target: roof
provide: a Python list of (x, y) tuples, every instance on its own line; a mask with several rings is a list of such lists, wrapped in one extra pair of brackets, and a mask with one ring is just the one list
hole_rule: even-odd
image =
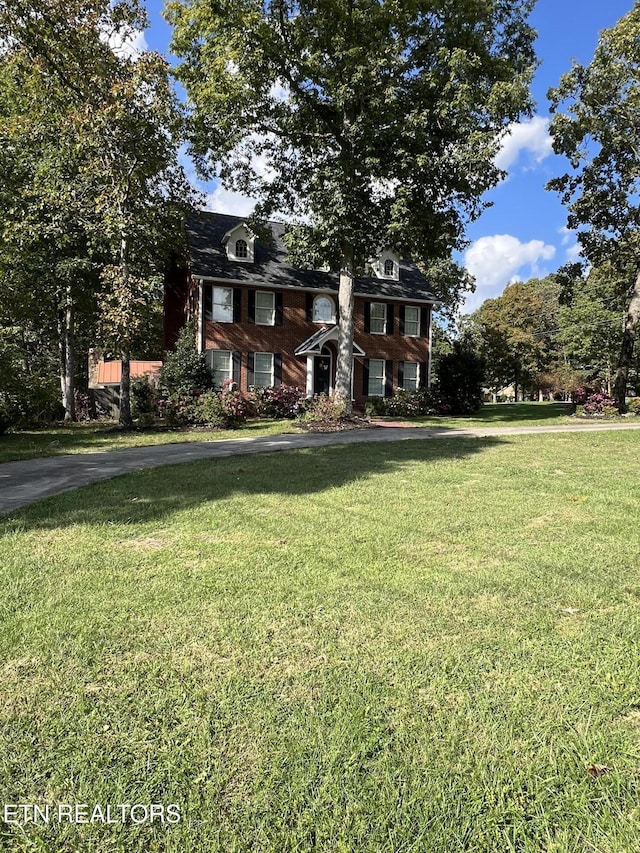
[[(295, 356), (303, 355), (320, 354), (325, 343), (330, 340), (338, 340), (338, 326), (332, 326), (330, 327), (322, 327), (297, 347), (294, 352)], [(353, 354), (359, 356), (363, 356), (366, 354), (354, 341), (353, 346)]]
[[(98, 367), (97, 385), (118, 385), (121, 383), (122, 361), (110, 361), (108, 362), (99, 362)], [(132, 380), (139, 378), (146, 375), (157, 380), (163, 361), (130, 361), (130, 374)]]
[[(263, 245), (256, 238), (254, 262), (229, 261), (223, 243), (230, 231), (245, 222), (247, 218), (201, 211), (189, 218), (186, 226), (190, 249), (190, 272), (196, 278), (211, 278), (216, 280), (245, 283), (250, 286), (337, 291), (339, 282), (337, 273), (296, 268), (288, 262), (283, 236), (286, 230), (286, 224), (275, 222), (266, 223), (273, 237), (272, 245)], [(383, 298), (433, 302), (437, 301), (425, 277), (411, 260), (401, 259), (399, 267), (399, 281), (367, 277), (357, 277), (355, 284), (355, 292), (360, 295), (378, 296)]]

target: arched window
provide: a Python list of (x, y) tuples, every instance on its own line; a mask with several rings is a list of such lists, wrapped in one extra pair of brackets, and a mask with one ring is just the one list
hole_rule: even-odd
[(323, 296), (319, 296), (314, 299), (313, 306), (313, 322), (332, 323), (335, 321), (334, 312), (334, 305), (333, 300), (329, 297)]
[(386, 259), (384, 263), (384, 275), (390, 277), (394, 275), (394, 261), (391, 259)]
[(248, 256), (248, 249), (247, 242), (243, 239), (237, 239), (235, 246), (235, 254), (236, 258), (241, 258), (246, 259)]

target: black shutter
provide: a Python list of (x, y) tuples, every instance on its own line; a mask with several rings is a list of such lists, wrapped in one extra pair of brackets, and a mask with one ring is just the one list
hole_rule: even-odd
[(404, 361), (400, 360), (398, 363), (398, 388), (403, 388), (404, 376)]
[(405, 331), (404, 332), (405, 314), (405, 306), (400, 304), (399, 309), (399, 327), (398, 331), (400, 336), (404, 335)]
[(418, 388), (427, 388), (427, 380), (428, 362), (419, 362), (419, 377)]
[(310, 322), (313, 320), (313, 304), (314, 298), (312, 293), (308, 292), (305, 294), (306, 300), (306, 320)]
[(282, 381), (282, 355), (279, 353), (274, 353), (273, 357), (274, 361), (274, 383), (276, 386), (281, 385)]
[(386, 308), (386, 329), (385, 327), (386, 334), (393, 335), (394, 333), (394, 309), (392, 304), (388, 304)]
[(364, 332), (369, 334), (370, 330), (370, 309), (371, 303), (367, 301), (364, 304)]
[(429, 310), (427, 306), (420, 306), (420, 328), (419, 333), (421, 337), (428, 337)]
[(237, 385), (240, 389), (240, 382), (241, 374), (240, 376), (241, 366), (241, 353), (238, 351), (232, 351), (232, 378)]
[(204, 285), (204, 321), (213, 321), (213, 286), (209, 285)]
[(283, 294), (280, 292), (276, 292), (274, 301), (275, 307), (275, 318), (274, 325), (283, 325)]
[(363, 364), (363, 394), (368, 397), (369, 391), (369, 359), (364, 359)]
[(233, 322), (237, 323), (241, 322), (241, 314), (242, 294), (242, 290), (239, 288), (233, 288)]
[(247, 390), (254, 384), (255, 380), (254, 375), (254, 366), (255, 362), (254, 357), (254, 352), (249, 351), (247, 355)]
[(385, 377), (384, 396), (389, 397), (393, 395), (393, 360), (385, 360)]
[(248, 323), (255, 324), (255, 290), (250, 289), (248, 292)]

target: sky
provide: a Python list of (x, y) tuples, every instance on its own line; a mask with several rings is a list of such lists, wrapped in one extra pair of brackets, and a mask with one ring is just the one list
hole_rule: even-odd
[[(573, 61), (585, 65), (591, 60), (601, 31), (612, 26), (634, 6), (633, 0), (539, 0), (529, 20), (537, 32), (536, 51), (540, 63), (531, 88), (536, 105), (532, 118), (514, 126), (499, 155), (499, 164), (508, 174), (506, 179), (485, 197), (492, 204), (467, 230), (469, 245), (457, 258), (476, 279), (476, 292), (467, 299), (462, 309), (463, 313), (473, 311), (486, 299), (498, 296), (510, 282), (544, 276), (555, 271), (567, 261), (576, 259), (578, 252), (575, 236), (566, 229), (566, 212), (556, 193), (547, 192), (544, 187), (548, 180), (566, 172), (566, 161), (553, 153), (549, 133), (549, 103), (546, 96), (549, 88), (557, 85), (562, 74), (570, 70)], [(151, 25), (137, 43), (167, 54), (171, 31), (162, 18), (163, 0), (146, 0)], [(206, 186), (208, 209), (243, 216), (251, 212), (251, 201), (218, 185)]]

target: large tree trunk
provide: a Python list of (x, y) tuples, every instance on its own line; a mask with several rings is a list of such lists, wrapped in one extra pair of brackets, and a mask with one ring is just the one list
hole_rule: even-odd
[(630, 367), (632, 362), (636, 335), (640, 316), (640, 272), (638, 272), (630, 299), (625, 319), (623, 335), (614, 386), (614, 395), (619, 412), (623, 413), (626, 408), (626, 394)]
[(60, 370), (61, 399), (64, 410), (64, 421), (75, 421), (76, 417), (75, 408), (75, 357), (74, 334), (75, 317), (73, 303), (69, 289), (66, 290), (64, 307), (60, 311), (58, 328), (59, 336)]
[(343, 248), (343, 255), (340, 273), (338, 299), (339, 311), (339, 322), (338, 353), (336, 375), (335, 397), (344, 403), (348, 415), (352, 410), (352, 382), (354, 323), (353, 319), (354, 307), (354, 255), (353, 246), (346, 244)]
[(131, 414), (130, 381), (130, 352), (122, 352), (121, 361), (122, 359), (120, 392), (119, 425), (124, 428), (130, 429), (133, 423)]

